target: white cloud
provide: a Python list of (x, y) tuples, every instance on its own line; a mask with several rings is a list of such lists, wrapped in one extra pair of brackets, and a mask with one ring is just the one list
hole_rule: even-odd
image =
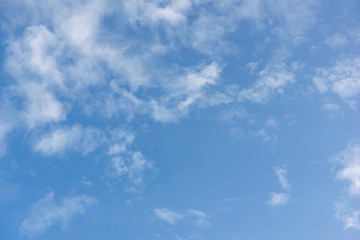
[(243, 101), (247, 100), (258, 103), (263, 103), (267, 101), (269, 97), (277, 93), (283, 93), (285, 87), (290, 84), (295, 82), (295, 76), (293, 72), (295, 66), (287, 66), (281, 62), (276, 64), (271, 63), (266, 66), (266, 68), (258, 73), (258, 77), (256, 81), (253, 85), (248, 88), (244, 89), (239, 92), (238, 100)]
[(272, 206), (277, 206), (286, 205), (290, 198), (290, 195), (286, 193), (279, 193), (271, 192), (271, 199), (266, 203)]
[[(156, 81), (147, 70), (158, 54), (147, 49), (159, 45), (171, 48), (173, 44), (176, 48), (181, 45), (212, 54), (217, 46), (226, 47), (224, 36), (237, 28), (238, 23), (245, 20), (260, 25), (265, 23), (264, 18), (277, 13), (263, 14), (268, 9), (262, 6), (261, 1), (227, 1), (222, 3), (177, 0), (167, 1), (133, 1), (108, 8), (109, 2), (90, 0), (83, 3), (59, 3), (51, 2), (44, 4), (32, 1), (24, 6), (37, 15), (31, 27), (25, 26), (25, 34), (15, 39), (9, 45), (7, 60), (7, 68), (18, 81), (18, 86), (27, 101), (24, 117), (31, 128), (40, 123), (58, 122), (65, 120), (73, 104), (80, 106), (85, 112), (95, 114), (100, 110), (106, 117), (114, 117), (119, 112), (123, 112), (129, 121), (137, 114), (151, 114), (156, 121), (168, 122), (176, 120), (187, 115), (193, 106), (206, 107), (232, 102), (233, 98), (228, 93), (220, 91), (207, 91), (217, 83), (222, 67), (215, 62), (196, 70), (192, 67), (184, 68), (185, 74), (175, 74), (165, 81)], [(259, 79), (254, 86), (241, 92), (239, 98), (257, 102), (264, 102), (272, 92), (282, 92), (283, 87), (293, 80), (292, 73), (280, 63), (267, 66), (265, 70), (259, 73)], [(151, 29), (149, 38), (155, 41), (151, 46), (135, 41), (128, 42), (126, 38), (119, 41), (110, 41), (116, 36), (102, 27), (104, 17), (123, 7), (126, 9), (127, 16), (121, 19), (121, 24), (133, 27), (131, 23), (163, 27), (168, 35), (160, 37), (156, 27)], [(141, 100), (135, 91), (141, 87), (157, 88), (163, 95), (154, 97), (148, 95)], [(118, 82), (117, 91), (105, 91), (94, 96), (87, 91), (93, 86), (109, 86), (113, 90), (114, 81)], [(109, 71), (118, 80), (104, 81)], [(187, 21), (188, 14), (192, 14), (193, 21)], [(290, 7), (281, 2), (281, 6)], [(141, 49), (138, 54), (134, 49)], [(165, 27), (160, 23), (167, 23)]]
[(30, 71), (45, 79), (50, 82), (57, 82), (61, 81), (61, 77), (56, 60), (57, 54), (57, 45), (61, 45), (57, 40), (55, 35), (49, 31), (47, 27), (41, 24), (40, 25), (27, 27), (25, 32), (22, 38), (16, 39), (9, 44), (8, 53), (8, 57), (6, 61), (7, 70), (11, 72), (14, 76), (24, 78), (18, 80), (25, 81), (30, 81), (29, 76), (27, 71)]
[(153, 100), (152, 99), (151, 104), (153, 111), (153, 118), (157, 121), (166, 122), (175, 121), (187, 115), (190, 107), (200, 102), (204, 105), (203, 99), (207, 99), (208, 96), (206, 92), (207, 87), (216, 84), (222, 70), (218, 63), (214, 62), (203, 67), (199, 67), (195, 70), (185, 69), (186, 74), (175, 79), (175, 81), (171, 79), (166, 79), (166, 82), (161, 83), (166, 86), (167, 95), (159, 101)]
[[(14, 88), (18, 94), (26, 99), (24, 114), (25, 121), (32, 129), (37, 123), (57, 122), (66, 119), (66, 113), (61, 103), (56, 97), (50, 89), (50, 85), (57, 84), (62, 85), (62, 77), (58, 69), (55, 57), (56, 55), (55, 46), (58, 44), (53, 34), (49, 32), (45, 26), (41, 25), (28, 28), (23, 38), (12, 42), (9, 47), (8, 56), (6, 63), (6, 68), (18, 81)], [(41, 77), (41, 81), (38, 80)]]
[(137, 21), (142, 24), (146, 25), (150, 23), (157, 23), (163, 21), (173, 25), (186, 21), (186, 15), (187, 11), (191, 8), (191, 0), (172, 0), (167, 2), (169, 3), (158, 1), (150, 1), (136, 0), (136, 1), (125, 2), (126, 13), (129, 15), (130, 21)]
[[(350, 198), (360, 197), (360, 144), (358, 139), (349, 143), (345, 149), (339, 153), (331, 157), (330, 160), (335, 166), (337, 168), (336, 179), (341, 180), (347, 183), (346, 192), (347, 196), (343, 196), (343, 199)], [(352, 228), (360, 230), (360, 211), (356, 209), (351, 208), (346, 200), (342, 200), (335, 205), (335, 217), (339, 220), (344, 224), (344, 229)]]
[(349, 207), (347, 203), (343, 202), (340, 202), (335, 205), (335, 217), (344, 224), (344, 229), (354, 228), (352, 229), (360, 230), (360, 212), (359, 210), (355, 210)]
[(347, 147), (342, 151), (331, 158), (331, 161), (340, 167), (337, 172), (336, 179), (344, 181), (348, 183), (347, 191), (349, 195), (354, 197), (356, 196), (360, 196), (360, 145), (359, 141), (354, 141), (349, 143)]
[(60, 128), (41, 137), (41, 139), (37, 142), (35, 146), (35, 150), (40, 152), (45, 155), (52, 155), (65, 152), (69, 150), (78, 151), (82, 152), (83, 154), (87, 154), (95, 150), (98, 146), (104, 142), (104, 138), (99, 130), (94, 128), (89, 127), (85, 128), (79, 125), (76, 125), (70, 128)]
[(263, 142), (267, 143), (265, 142), (272, 142), (277, 140), (277, 135), (269, 133), (269, 132), (264, 129), (260, 129), (260, 130), (253, 131), (249, 131), (250, 136), (255, 137), (260, 137), (263, 141)]
[(187, 210), (186, 214), (192, 224), (198, 227), (203, 228), (209, 227), (211, 226), (211, 222), (208, 220), (210, 217), (209, 215), (201, 211), (193, 209), (188, 209), (190, 210)]
[(136, 191), (143, 186), (144, 178), (145, 171), (152, 169), (152, 164), (139, 152), (133, 152), (129, 151), (129, 152), (123, 154), (112, 158), (109, 167), (110, 167), (109, 171), (108, 176), (114, 178), (120, 178), (126, 175), (130, 183), (128, 190), (137, 192)]
[(250, 62), (244, 66), (249, 70), (251, 74), (254, 74), (255, 71), (258, 67), (259, 63), (257, 62)]
[(283, 189), (288, 190), (292, 189), (291, 188), (291, 186), (289, 182), (288, 183), (287, 174), (287, 170), (277, 167), (274, 168), (274, 169), (280, 183)]
[(49, 91), (43, 86), (38, 84), (28, 83), (21, 86), (26, 95), (27, 99), (27, 108), (24, 113), (25, 120), (30, 128), (32, 128), (41, 123), (58, 122), (66, 119), (66, 113), (64, 109), (63, 104)]
[(141, 152), (131, 150), (131, 146), (136, 136), (131, 132), (121, 129), (109, 129), (108, 133), (92, 127), (83, 127), (77, 124), (71, 127), (61, 127), (47, 134), (42, 135), (35, 145), (34, 150), (38, 151), (44, 155), (49, 156), (60, 154), (70, 151), (80, 152), (85, 155), (96, 150), (102, 146), (106, 146), (106, 155), (110, 156), (110, 160), (108, 163), (108, 171), (107, 176), (111, 178), (120, 178), (124, 176), (129, 180), (130, 184), (129, 190), (135, 191), (139, 188), (143, 186), (144, 175), (146, 170), (152, 169), (152, 164), (145, 158)]
[(57, 224), (61, 225), (62, 229), (67, 229), (72, 221), (77, 215), (81, 215), (85, 213), (85, 208), (97, 203), (97, 199), (84, 195), (80, 195), (72, 197), (64, 198), (62, 199), (61, 203), (54, 202), (54, 193), (50, 192), (43, 198), (38, 201), (30, 208), (29, 215), (22, 223), (20, 229), (20, 233), (29, 237), (36, 237), (43, 234), (47, 229), (53, 225)]
[[(282, 193), (270, 192), (271, 198), (267, 203), (268, 204), (272, 206), (279, 206), (286, 205), (287, 203), (290, 199), (290, 194), (288, 193)], [(277, 167), (275, 167), (274, 170), (280, 183), (281, 187), (285, 190), (289, 191), (291, 188), (291, 186), (287, 179), (287, 170)]]
[(325, 40), (325, 44), (329, 45), (332, 48), (339, 48), (345, 45), (348, 41), (347, 37), (345, 35), (337, 33), (330, 37), (329, 37)]
[(356, 97), (360, 92), (360, 58), (356, 58), (352, 59), (346, 59), (337, 61), (336, 65), (328, 68), (321, 68), (317, 69), (316, 75), (314, 76), (313, 81), (320, 93), (324, 93), (328, 91), (331, 91), (339, 96), (345, 100), (349, 100)]
[(210, 216), (207, 214), (201, 211), (193, 209), (189, 209), (185, 212), (183, 213), (177, 212), (167, 208), (155, 208), (154, 211), (155, 216), (161, 220), (163, 220), (167, 222), (172, 225), (176, 224), (179, 220), (184, 220), (193, 225), (200, 228), (206, 228), (211, 226), (211, 222), (209, 220)]
[(340, 106), (338, 104), (329, 102), (325, 102), (327, 103), (324, 103), (321, 107), (324, 111), (328, 113), (330, 118), (331, 118), (341, 115), (342, 113), (340, 109)]
[[(106, 1), (88, 1), (84, 4), (72, 3), (67, 4), (57, 3), (40, 4), (34, 1), (31, 6), (27, 6), (38, 18), (38, 23), (31, 26), (25, 26), (25, 33), (13, 39), (9, 44), (6, 62), (6, 68), (16, 80), (13, 87), (18, 90), (16, 94), (26, 100), (24, 107), (24, 120), (32, 128), (41, 123), (59, 122), (66, 119), (67, 111), (71, 110), (72, 104), (79, 102), (84, 111), (88, 108), (94, 108), (98, 96), (91, 95), (88, 91), (90, 86), (108, 84), (105, 80), (105, 70), (111, 71), (113, 76), (124, 79), (122, 84), (129, 84), (133, 90), (148, 83), (147, 77), (143, 74), (142, 59), (135, 55), (125, 56), (124, 47), (114, 44), (105, 43), (100, 39), (107, 34), (99, 30), (102, 18), (109, 10), (105, 10)], [(117, 111), (128, 111), (128, 108), (117, 107)], [(107, 93), (102, 96), (112, 96)], [(46, 27), (44, 22), (49, 23)]]
[(176, 222), (184, 217), (182, 214), (176, 212), (166, 208), (157, 208), (153, 210), (155, 211), (154, 212), (155, 216), (161, 220), (165, 221), (172, 225), (174, 225)]
[(111, 131), (112, 136), (109, 140), (111, 144), (109, 144), (108, 154), (111, 155), (117, 155), (128, 152), (130, 146), (133, 142), (135, 138), (135, 134), (129, 131), (128, 131), (121, 129), (115, 129)]

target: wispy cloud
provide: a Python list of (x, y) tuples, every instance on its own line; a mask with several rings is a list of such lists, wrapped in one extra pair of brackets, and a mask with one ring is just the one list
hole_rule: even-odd
[(189, 209), (187, 212), (187, 216), (190, 220), (191, 223), (196, 226), (199, 227), (203, 228), (211, 226), (211, 222), (207, 219), (209, 219), (209, 215), (201, 211), (193, 209)]
[(155, 216), (161, 220), (168, 222), (170, 224), (174, 225), (176, 222), (184, 217), (183, 215), (167, 208), (157, 208), (153, 210), (155, 211), (154, 212)]
[(156, 208), (155, 210), (154, 208), (154, 213), (157, 218), (165, 221), (172, 225), (174, 225), (180, 220), (184, 220), (189, 223), (197, 227), (202, 228), (206, 228), (211, 226), (211, 222), (209, 220), (210, 216), (207, 214), (201, 211), (193, 209), (189, 209), (185, 212), (184, 213), (178, 212), (175, 211), (167, 208)]
[(121, 155), (112, 158), (109, 165), (110, 169), (109, 168), (108, 176), (112, 178), (120, 178), (125, 175), (129, 180), (131, 185), (126, 189), (132, 191), (136, 191), (143, 186), (144, 175), (146, 171), (152, 169), (152, 164), (139, 152), (128, 152), (125, 154)]
[(296, 64), (292, 66), (288, 66), (282, 62), (277, 62), (273, 63), (269, 63), (266, 68), (261, 71), (257, 74), (258, 78), (254, 84), (248, 88), (244, 89), (239, 92), (238, 101), (249, 101), (259, 103), (265, 103), (270, 97), (274, 95), (283, 93), (285, 87), (295, 82), (295, 76), (293, 72), (296, 68)]
[(291, 188), (291, 186), (289, 182), (288, 183), (287, 174), (287, 170), (277, 167), (274, 167), (276, 168), (274, 169), (280, 183), (283, 189), (288, 190), (292, 189)]
[(45, 155), (53, 155), (59, 153), (64, 153), (65, 151), (72, 150), (79, 151), (86, 154), (95, 150), (98, 146), (104, 142), (104, 138), (100, 130), (93, 128), (84, 128), (80, 125), (76, 125), (70, 128), (60, 128), (41, 137), (41, 139), (37, 142), (35, 146), (35, 150), (39, 151)]
[(348, 41), (347, 37), (343, 34), (338, 33), (326, 39), (325, 40), (325, 44), (329, 45), (332, 48), (339, 48), (344, 46)]
[(234, 127), (230, 129), (230, 136), (234, 138), (236, 140), (244, 140), (260, 138), (264, 143), (275, 142), (277, 139), (277, 135), (272, 133), (265, 129), (261, 128), (262, 129), (252, 130), (246, 130), (241, 128), (235, 127)]
[(340, 202), (335, 205), (335, 216), (338, 220), (342, 222), (344, 226), (344, 229), (348, 229), (351, 228), (355, 229), (360, 230), (360, 212), (359, 210), (355, 210), (351, 208), (344, 202)]
[(22, 223), (20, 229), (20, 233), (27, 236), (31, 238), (44, 234), (47, 229), (53, 225), (57, 224), (61, 225), (62, 229), (68, 229), (73, 218), (79, 215), (85, 214), (85, 208), (93, 205), (97, 203), (96, 199), (85, 195), (81, 195), (65, 198), (62, 199), (61, 203), (56, 203), (54, 200), (54, 193), (50, 192), (43, 198), (42, 198), (30, 207), (29, 215)]
[(158, 1), (137, 1), (126, 2), (125, 5), (126, 11), (129, 16), (130, 21), (135, 22), (139, 22), (144, 25), (151, 24), (157, 24), (163, 22), (169, 23), (171, 25), (175, 25), (186, 21), (186, 15), (192, 4), (190, 0), (180, 1), (176, 0), (170, 1), (165, 6), (161, 6)]
[(158, 100), (153, 99), (151, 103), (153, 111), (152, 116), (156, 121), (167, 122), (174, 121), (187, 115), (189, 111), (190, 107), (200, 102), (204, 105), (208, 96), (206, 92), (206, 88), (216, 84), (222, 70), (218, 63), (214, 62), (194, 70), (192, 69), (185, 69), (186, 73), (182, 76), (178, 77), (170, 82), (167, 79), (164, 85), (168, 86), (165, 89), (168, 94)]
[[(282, 193), (270, 192), (271, 197), (269, 201), (266, 203), (272, 206), (279, 206), (286, 205), (290, 199), (290, 193)], [(274, 170), (279, 182), (281, 186), (284, 190), (289, 191), (291, 188), (291, 186), (287, 178), (287, 170), (284, 169), (279, 167), (275, 167)]]

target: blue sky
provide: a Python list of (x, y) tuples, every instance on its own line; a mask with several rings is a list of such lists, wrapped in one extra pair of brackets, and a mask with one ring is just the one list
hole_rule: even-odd
[(4, 0), (0, 5), (0, 220), (0, 239), (67, 239), (71, 240), (112, 239), (141, 240), (145, 239), (204, 240), (269, 240), (302, 239), (354, 240), (360, 235), (360, 137), (359, 117), (360, 75), (360, 1), (274, 0), (213, 1), (207, 0), (136, 0), (130, 1), (96, 0), (67, 1)]

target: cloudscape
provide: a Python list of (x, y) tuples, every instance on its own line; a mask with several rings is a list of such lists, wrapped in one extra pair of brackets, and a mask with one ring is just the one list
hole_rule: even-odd
[(138, 240), (150, 239), (169, 240), (302, 240), (306, 239), (353, 240), (360, 236), (360, 2), (356, 0), (343, 1), (305, 0), (77, 0), (1, 0), (0, 8), (0, 239), (79, 240), (115, 239)]

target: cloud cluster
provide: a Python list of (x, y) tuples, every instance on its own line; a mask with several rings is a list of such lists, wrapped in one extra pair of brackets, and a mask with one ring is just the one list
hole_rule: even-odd
[(356, 97), (360, 94), (360, 58), (359, 57), (351, 59), (345, 59), (337, 61), (335, 65), (331, 67), (327, 68), (321, 68), (317, 69), (316, 75), (314, 76), (313, 81), (317, 88), (320, 93), (333, 92), (345, 101), (353, 105), (356, 101)]

